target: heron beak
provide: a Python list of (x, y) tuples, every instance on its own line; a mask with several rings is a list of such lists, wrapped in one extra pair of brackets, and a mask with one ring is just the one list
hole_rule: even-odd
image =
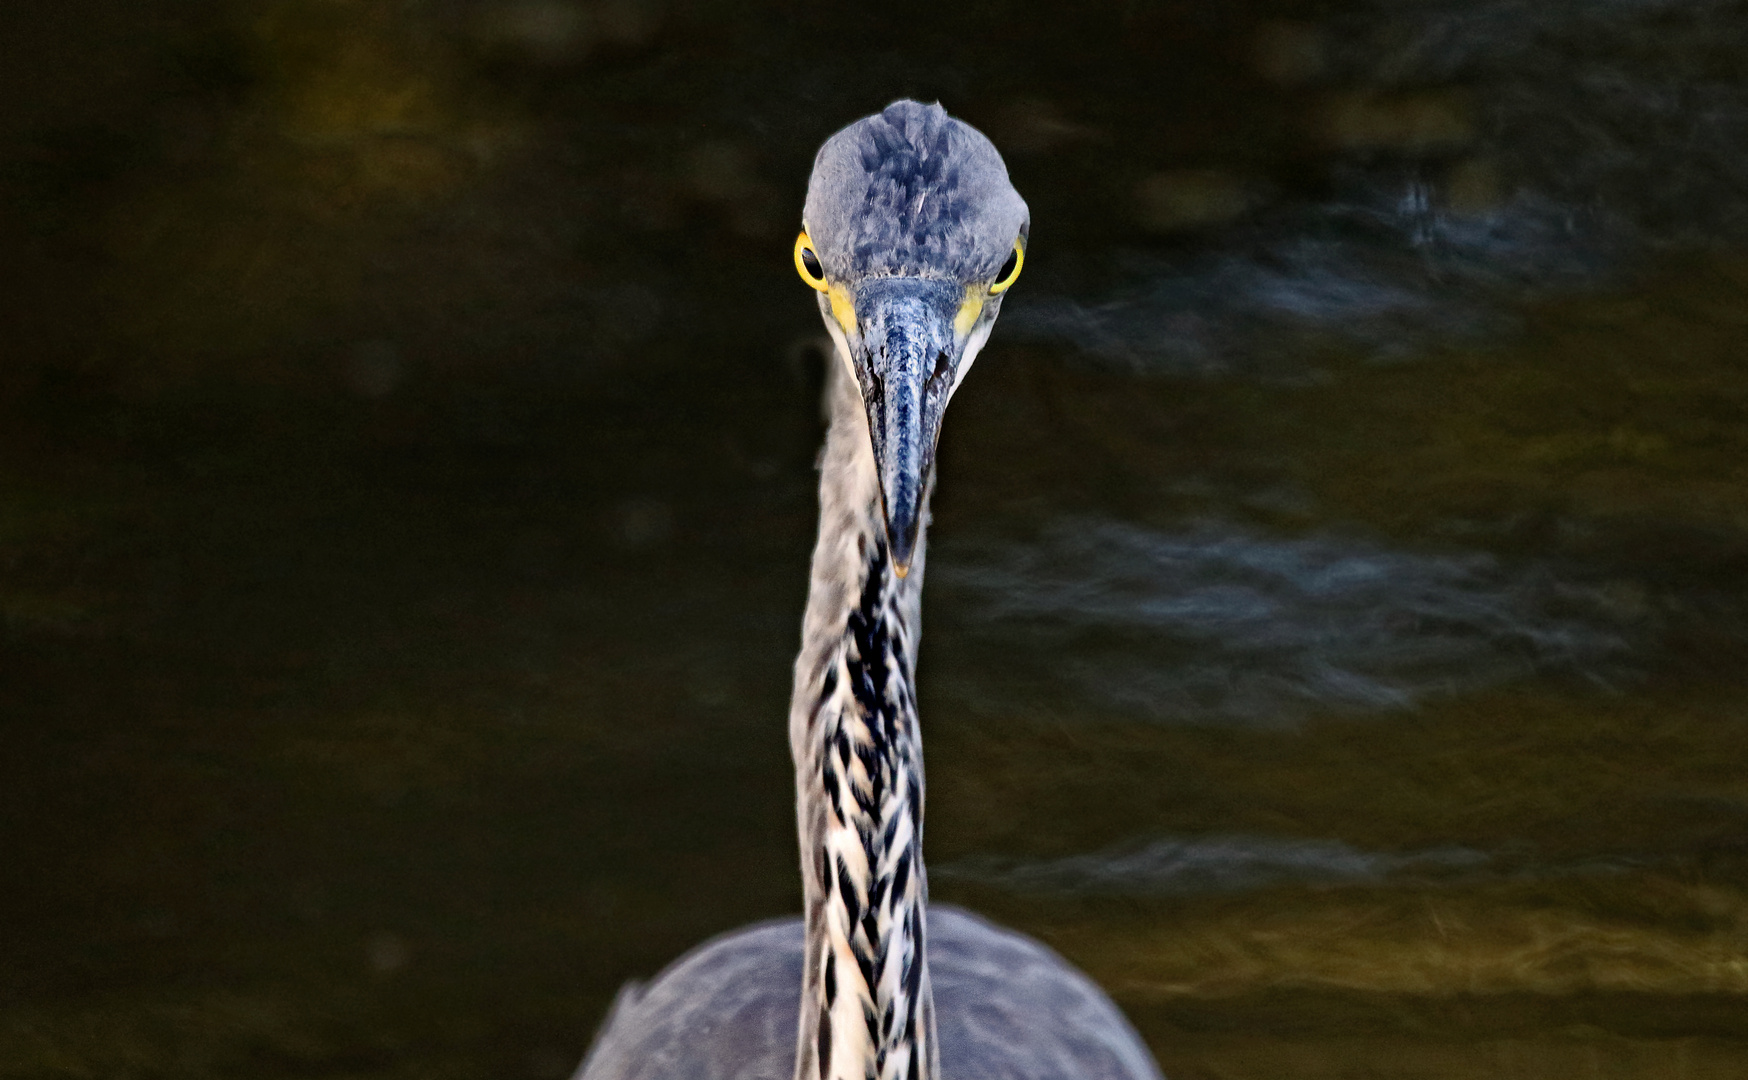
[(866, 411), (882, 498), (888, 544), (894, 568), (901, 577), (907, 572), (920, 542), (925, 499), (931, 479), (942, 416), (953, 390), (964, 343), (955, 326), (964, 298), (964, 288), (952, 282), (895, 277), (863, 281), (856, 294), (857, 336), (852, 353)]

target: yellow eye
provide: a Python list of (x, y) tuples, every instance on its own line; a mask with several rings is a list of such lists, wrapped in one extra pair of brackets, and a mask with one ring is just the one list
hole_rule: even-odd
[(1017, 241), (1012, 251), (998, 272), (994, 281), (989, 288), (990, 294), (998, 294), (1009, 288), (1017, 278), (1024, 263), (1024, 247)]
[(828, 291), (828, 284), (825, 279), (823, 269), (808, 233), (804, 230), (798, 236), (794, 250), (794, 261), (797, 271), (805, 282), (815, 290), (823, 292)]

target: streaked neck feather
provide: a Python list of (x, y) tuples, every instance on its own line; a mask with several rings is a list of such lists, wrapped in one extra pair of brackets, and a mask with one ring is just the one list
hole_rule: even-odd
[(913, 679), (924, 556), (921, 541), (907, 576), (897, 576), (888, 556), (876, 476), (862, 402), (843, 364), (835, 357), (827, 380), (831, 422), (821, 459), (821, 517), (790, 716), (790, 732), (797, 777), (797, 811), (806, 901), (806, 964), (802, 994), (795, 1080), (933, 1080), (938, 1072), (933, 1005), (926, 960), (926, 883), (922, 860), (923, 772)]

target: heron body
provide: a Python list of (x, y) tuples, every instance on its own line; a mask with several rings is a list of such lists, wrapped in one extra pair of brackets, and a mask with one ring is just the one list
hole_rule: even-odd
[(1023, 265), (1030, 216), (987, 138), (934, 106), (902, 101), (833, 135), (817, 156), (795, 254), (798, 272), (819, 294), (820, 313), (836, 346), (827, 385), (830, 425), (820, 463), (821, 515), (790, 714), (804, 898), (803, 918), (744, 929), (699, 947), (644, 987), (623, 991), (578, 1080), (1158, 1080), (1158, 1070), (1121, 1013), (1088, 979), (1041, 945), (954, 908), (929, 909), (922, 853), (924, 783), (914, 681), (929, 495), (941, 415), (989, 335), (1005, 292)]

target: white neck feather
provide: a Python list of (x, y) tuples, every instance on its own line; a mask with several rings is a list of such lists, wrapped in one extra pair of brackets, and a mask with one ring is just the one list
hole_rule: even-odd
[(933, 1004), (926, 963), (926, 885), (921, 854), (923, 774), (913, 681), (924, 557), (921, 538), (907, 576), (898, 577), (887, 556), (884, 524), (864, 408), (846, 363), (828, 364), (830, 426), (821, 459), (821, 516), (790, 714), (790, 733), (797, 778), (797, 813), (805, 894), (807, 951), (795, 1080), (933, 1080), (938, 1071)]

